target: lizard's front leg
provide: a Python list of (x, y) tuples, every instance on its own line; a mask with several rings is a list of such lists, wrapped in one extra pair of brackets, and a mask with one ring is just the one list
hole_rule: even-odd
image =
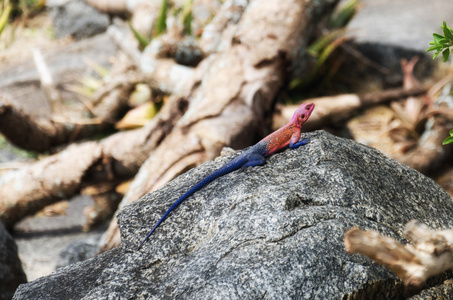
[(295, 143), (294, 144), (290, 142), (289, 147), (290, 149), (294, 149), (300, 146), (307, 144), (309, 141), (309, 139), (306, 139), (299, 141)]
[(300, 141), (299, 142), (301, 134), (299, 129), (297, 131), (293, 133), (290, 140), (289, 147), (290, 149), (294, 149), (298, 147), (306, 144), (307, 142), (308, 144), (309, 139), (304, 139)]

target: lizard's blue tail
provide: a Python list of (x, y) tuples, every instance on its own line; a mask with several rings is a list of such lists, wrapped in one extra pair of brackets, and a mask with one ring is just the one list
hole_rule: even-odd
[(227, 163), (200, 181), (179, 198), (165, 213), (141, 243), (138, 249), (144, 244), (156, 229), (167, 217), (170, 213), (173, 210), (187, 198), (192, 195), (197, 191), (217, 178), (236, 170), (240, 168), (249, 161), (245, 155), (240, 155), (231, 161)]

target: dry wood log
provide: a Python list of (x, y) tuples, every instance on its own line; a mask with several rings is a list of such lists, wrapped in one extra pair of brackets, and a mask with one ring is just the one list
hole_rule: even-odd
[[(426, 95), (431, 95), (430, 99), (426, 96), (424, 101), (410, 97), (406, 99), (404, 105), (394, 105), (395, 108), (399, 108), (400, 114), (402, 114), (408, 127), (415, 129), (421, 121), (425, 121), (424, 130), (416, 146), (408, 152), (394, 157), (397, 160), (423, 173), (437, 170), (440, 165), (449, 158), (452, 151), (451, 147), (443, 147), (442, 142), (447, 136), (453, 125), (453, 118), (452, 109), (448, 103), (440, 103), (441, 96), (435, 97), (433, 90), (439, 87), (435, 85), (430, 88)], [(401, 63), (404, 74), (403, 88), (408, 89), (422, 85), (413, 75), (413, 69), (419, 58), (415, 57), (408, 62), (403, 59)], [(424, 109), (425, 105), (428, 108)]]
[(133, 87), (133, 84), (128, 84), (111, 91), (106, 95), (98, 106), (91, 110), (99, 115), (93, 118), (69, 120), (63, 117), (48, 118), (32, 116), (20, 108), (12, 104), (14, 102), (9, 100), (7, 95), (0, 93), (0, 131), (10, 142), (23, 149), (41, 152), (48, 151), (52, 148), (78, 140), (89, 137), (110, 127), (112, 127), (112, 123), (117, 119), (121, 111), (125, 109), (129, 92)]
[(425, 225), (417, 221), (411, 221), (406, 226), (404, 230), (404, 235), (415, 243), (413, 245), (409, 244), (404, 245), (389, 237), (382, 236), (377, 232), (369, 230), (363, 231), (357, 228), (352, 228), (346, 232), (344, 239), (346, 251), (351, 254), (358, 253), (365, 255), (380, 264), (386, 267), (397, 275), (403, 282), (407, 286), (411, 288), (421, 288), (428, 278), (453, 268), (453, 229), (433, 231)]
[(134, 6), (137, 2), (138, 1), (124, 0), (85, 0), (86, 3), (100, 11), (105, 13), (118, 14), (123, 14), (129, 12), (133, 10)]
[(86, 219), (86, 223), (82, 226), (84, 231), (89, 231), (93, 227), (99, 224), (112, 217), (117, 208), (119, 203), (124, 195), (119, 193), (116, 191), (117, 183), (114, 181), (109, 181), (105, 182), (102, 182), (98, 184), (92, 185), (82, 190), (80, 194), (85, 194), (90, 196), (93, 199), (94, 205), (85, 207), (83, 211)]
[[(427, 119), (424, 132), (417, 144), (412, 150), (404, 153), (386, 153), (391, 157), (423, 173), (428, 173), (439, 167), (450, 155), (452, 151), (451, 147), (442, 147), (442, 141), (449, 136), (449, 132), (453, 126), (453, 114), (449, 108), (443, 106), (443, 108), (430, 108), (427, 114)], [(327, 126), (333, 123), (343, 122), (359, 110), (370, 106), (385, 103), (397, 99), (403, 99), (407, 97), (421, 95), (426, 93), (427, 89), (423, 87), (415, 87), (410, 89), (398, 88), (362, 95), (348, 94), (305, 100), (316, 105), (316, 109), (311, 116), (310, 121), (305, 125), (303, 129), (309, 131), (323, 126)], [(285, 124), (290, 120), (292, 113), (298, 105), (283, 106), (277, 108), (278, 113), (274, 114), (273, 125), (274, 130)]]
[[(80, 56), (94, 58), (90, 53), (89, 47), (97, 49), (104, 49), (98, 44), (106, 44), (112, 48), (117, 49), (107, 36), (103, 35), (98, 37), (76, 43), (48, 53), (46, 61), (51, 63), (46, 67), (47, 77), (52, 76), (54, 80), (53, 84), (58, 87), (64, 99), (70, 102), (72, 106), (54, 105), (53, 113), (36, 112), (32, 100), (25, 101), (25, 97), (33, 99), (38, 107), (42, 107), (50, 101), (40, 100), (40, 89), (33, 88), (35, 81), (39, 82), (42, 77), (40, 72), (36, 72), (35, 67), (32, 63), (27, 61), (21, 64), (21, 68), (27, 70), (22, 75), (11, 67), (4, 67), (3, 70), (6, 74), (11, 73), (11, 77), (5, 76), (0, 78), (2, 89), (0, 96), (0, 132), (14, 144), (23, 149), (41, 152), (50, 150), (54, 147), (91, 136), (113, 126), (127, 106), (127, 97), (137, 81), (130, 81), (110, 89), (101, 96), (96, 104), (85, 102), (85, 106), (79, 101), (80, 97), (74, 97), (75, 93), (64, 91), (63, 87), (81, 76), (80, 67), (66, 64), (62, 61), (71, 61)], [(134, 73), (133, 66), (127, 61), (119, 57), (116, 64), (111, 68), (111, 76), (116, 78), (119, 73), (131, 77)], [(20, 89), (30, 91), (31, 97), (21, 95)], [(72, 95), (71, 100), (67, 99), (68, 95)], [(110, 50), (109, 55), (116, 51)], [(83, 65), (83, 69), (90, 69)]]
[[(452, 151), (451, 147), (442, 146), (442, 141), (449, 136), (449, 132), (453, 127), (453, 115), (438, 111), (436, 112), (432, 112), (426, 121), (425, 130), (416, 147), (409, 152), (394, 158), (397, 160), (423, 173), (428, 173), (437, 169), (449, 158)], [(444, 110), (449, 112), (449, 109)]]
[(161, 0), (104, 0), (100, 1), (96, 0), (85, 0), (86, 3), (102, 12), (113, 14), (131, 14), (131, 24), (135, 30), (136, 30), (145, 37), (150, 37), (155, 23), (159, 15), (162, 2)]
[[(145, 37), (151, 37), (158, 17), (160, 13), (161, 7), (163, 0), (85, 0), (85, 2), (100, 11), (111, 14), (123, 14), (131, 15), (131, 23), (132, 27)], [(198, 0), (191, 2), (191, 12), (192, 20), (191, 24), (192, 28), (192, 32), (196, 32), (204, 31), (206, 23), (215, 15), (222, 1), (216, 0)], [(174, 0), (170, 2), (171, 9), (167, 16), (167, 20), (171, 19), (171, 21), (166, 21), (167, 25), (178, 22), (182, 23), (182, 13), (175, 16), (173, 11), (182, 11), (188, 3), (186, 0)], [(237, 18), (237, 15), (232, 14), (227, 18), (232, 19)], [(232, 3), (229, 1), (225, 2), (230, 2), (229, 6), (237, 6), (241, 4)], [(246, 5), (248, 1), (235, 1), (243, 3), (242, 6)]]
[(36, 67), (40, 75), (41, 81), (41, 86), (43, 89), (46, 96), (49, 101), (51, 108), (53, 108), (57, 105), (61, 105), (61, 94), (57, 88), (47, 65), (40, 50), (36, 48), (33, 48), (32, 51)]
[(117, 133), (99, 142), (89, 142), (78, 144), (73, 144), (63, 151), (26, 166), (22, 168), (4, 173), (0, 178), (0, 219), (7, 229), (12, 229), (15, 223), (19, 221), (24, 217), (35, 213), (44, 207), (57, 201), (69, 198), (84, 187), (94, 183), (109, 181), (116, 182), (130, 178), (135, 175), (139, 168), (148, 157), (153, 149), (163, 140), (183, 114), (187, 106), (187, 100), (176, 98), (166, 104), (159, 115), (144, 127), (140, 129)]
[(28, 150), (39, 151), (37, 152), (47, 151), (53, 147), (78, 139), (92, 135), (92, 131), (97, 131), (107, 126), (98, 121), (99, 124), (78, 124), (62, 122), (57, 122), (53, 120), (45, 118), (37, 118), (28, 114), (21, 109), (12, 105), (6, 94), (0, 96), (0, 130), (7, 139), (18, 147)]
[(79, 189), (82, 178), (90, 167), (94, 165), (101, 157), (102, 153), (100, 147), (96, 147), (96, 142), (91, 142), (80, 145), (71, 145), (64, 151), (58, 154), (33, 164), (29, 167), (18, 170), (11, 171), (1, 176), (0, 185), (0, 195), (2, 195), (0, 203), (0, 219), (7, 229), (12, 229), (13, 224), (26, 216), (35, 213), (46, 206), (60, 200), (65, 199), (76, 193)]
[[(179, 95), (186, 91), (191, 87), (192, 78), (194, 77), (194, 69), (192, 68), (177, 64), (173, 59), (157, 57), (155, 52), (148, 50), (152, 45), (146, 48), (144, 53), (140, 53), (137, 48), (137, 43), (130, 29), (127, 24), (116, 19), (114, 24), (108, 28), (108, 34), (117, 45), (129, 58), (136, 67), (133, 74), (129, 72), (120, 76), (116, 76), (104, 87), (98, 90), (94, 96), (93, 102), (96, 103), (102, 99), (109, 91), (125, 84), (135, 84), (141, 82), (146, 82), (151, 88), (167, 94), (174, 94)], [(157, 44), (166, 34), (163, 35), (153, 40)]]
[[(311, 130), (338, 122), (343, 122), (359, 110), (368, 107), (384, 103), (397, 99), (402, 99), (408, 96), (415, 95), (419, 95), (424, 93), (428, 90), (422, 86), (407, 90), (402, 88), (391, 89), (362, 95), (352, 94), (346, 94), (327, 97), (323, 97), (305, 100), (304, 102), (316, 104), (316, 109), (310, 118), (310, 122), (304, 125), (304, 130)], [(274, 114), (272, 126), (274, 130), (286, 124), (291, 118), (294, 111), (300, 104), (295, 105), (279, 106), (276, 114)]]
[(218, 51), (220, 52), (229, 47), (231, 41), (235, 34), (236, 25), (239, 21), (242, 14), (247, 5), (247, 1), (225, 1), (221, 8), (212, 21), (203, 29), (203, 33), (200, 39), (200, 47), (205, 54), (210, 54)]
[[(306, 44), (310, 37), (311, 29), (322, 14), (332, 7), (337, 1), (290, 1), (278, 2), (271, 0), (257, 0), (249, 2), (237, 24), (232, 24), (236, 29), (234, 36), (224, 35), (228, 40), (219, 42), (227, 46), (220, 52), (212, 54), (203, 60), (197, 68), (196, 74), (201, 74), (189, 90), (187, 98), (191, 100), (189, 109), (184, 116), (142, 167), (131, 189), (122, 201), (121, 207), (147, 193), (161, 187), (174, 177), (205, 161), (214, 159), (225, 146), (240, 148), (251, 144), (256, 136), (265, 133), (258, 129), (265, 115), (269, 113), (275, 96), (283, 85), (289, 66), (296, 67), (302, 61)], [(105, 251), (119, 245), (120, 241), (117, 224), (114, 219), (101, 242), (101, 250)], [(223, 9), (229, 7), (224, 4)]]

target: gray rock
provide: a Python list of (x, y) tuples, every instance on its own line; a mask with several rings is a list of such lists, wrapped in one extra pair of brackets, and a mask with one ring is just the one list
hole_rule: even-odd
[(17, 252), (17, 247), (14, 241), (5, 229), (2, 223), (0, 221), (0, 300), (8, 300), (12, 298), (17, 287), (22, 283), (27, 282), (26, 276), (22, 268), (22, 265)]
[(46, 216), (38, 215), (27, 217), (15, 225), (13, 237), (19, 249), (19, 252), (27, 279), (32, 281), (40, 277), (48, 275), (55, 271), (57, 267), (65, 266), (95, 256), (93, 249), (88, 250), (90, 244), (98, 241), (100, 237), (107, 229), (108, 223), (97, 227), (87, 232), (83, 231), (82, 227), (86, 221), (84, 213), (85, 208), (94, 204), (93, 199), (87, 195), (78, 195), (68, 200), (68, 206), (64, 215), (58, 215)]
[[(426, 53), (426, 49), (430, 46), (429, 42), (433, 40), (432, 32), (441, 32), (440, 26), (444, 20), (450, 20), (453, 9), (453, 1), (447, 0), (434, 0), (430, 1), (420, 0), (391, 0), (361, 0), (360, 5), (360, 10), (347, 26), (350, 35), (354, 37), (356, 46), (363, 55), (387, 70), (385, 74), (380, 74), (384, 79), (386, 84), (393, 85), (399, 85), (402, 79), (402, 74), (400, 66), (400, 58), (409, 59), (416, 55), (422, 58), (414, 71), (419, 78), (430, 76), (433, 70), (432, 53)], [(366, 72), (375, 72), (374, 67)], [(357, 72), (356, 68), (351, 72)]]
[(100, 238), (100, 235), (96, 235), (82, 240), (75, 241), (70, 244), (65, 248), (63, 250), (60, 254), (60, 258), (57, 264), (56, 269), (61, 268), (75, 263), (80, 262), (93, 257), (97, 254), (98, 250), (98, 242)]
[(429, 46), (429, 42), (433, 40), (432, 36), (433, 32), (441, 33), (440, 27), (444, 20), (449, 21), (453, 10), (453, 2), (449, 0), (433, 0), (429, 1), (421, 0), (394, 0), (390, 1), (386, 0), (362, 0), (359, 12), (351, 21), (348, 26), (358, 43), (384, 44), (396, 47), (408, 49), (424, 53)]
[[(428, 299), (426, 300), (437, 299), (444, 299), (446, 300), (453, 299), (453, 283), (451, 279), (448, 279), (443, 282), (431, 285), (431, 287), (424, 290), (417, 294), (406, 299), (409, 300), (421, 300)], [(444, 273), (449, 276), (449, 278), (453, 277), (452, 271)], [(428, 282), (429, 284), (429, 279)]]
[[(383, 297), (401, 297), (405, 291), (392, 273), (362, 256), (345, 254), (343, 242), (344, 232), (352, 226), (373, 229), (402, 241), (402, 228), (410, 219), (417, 219), (434, 228), (453, 228), (453, 203), (447, 193), (429, 178), (385, 156), (376, 150), (349, 140), (336, 137), (322, 131), (303, 134), (310, 139), (310, 143), (295, 150), (289, 150), (270, 156), (266, 165), (234, 172), (221, 177), (196, 193), (175, 210), (141, 249), (137, 250), (138, 245), (167, 208), (193, 184), (233, 157), (222, 157), (190, 171), (160, 189), (125, 207), (118, 216), (123, 242), (121, 247), (87, 261), (61, 269), (50, 275), (20, 286), (13, 299), (258, 299), (332, 299), (355, 294), (366, 289)], [(373, 290), (368, 286), (379, 287)]]
[(77, 40), (93, 36), (106, 30), (110, 23), (108, 15), (100, 12), (87, 4), (82, 0), (75, 0), (61, 3), (56, 2), (51, 10), (51, 16), (53, 21), (56, 38), (71, 36)]

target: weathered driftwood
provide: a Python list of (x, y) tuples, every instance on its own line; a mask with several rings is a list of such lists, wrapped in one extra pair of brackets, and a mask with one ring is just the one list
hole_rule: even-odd
[(123, 0), (106, 1), (102, 0), (101, 1), (95, 0), (85, 0), (86, 3), (100, 11), (105, 13), (116, 14), (131, 14), (131, 24), (135, 30), (136, 30), (146, 37), (150, 36), (155, 23), (160, 11), (162, 1), (158, 0), (151, 0), (146, 1), (142, 0), (137, 1)]
[(101, 157), (101, 149), (95, 146), (96, 143), (92, 142), (81, 145), (71, 145), (64, 151), (51, 157), (42, 160), (22, 169), (8, 172), (0, 177), (0, 193), (2, 196), (0, 203), (0, 219), (7, 229), (11, 229), (15, 222), (20, 220), (27, 215), (35, 213), (46, 206), (60, 200), (75, 194), (79, 189), (81, 180), (89, 168), (95, 164)]
[[(444, 104), (439, 107), (438, 101), (439, 97), (432, 96), (429, 98), (425, 94), (423, 98), (418, 98), (411, 96), (407, 97), (402, 103), (392, 103), (392, 107), (399, 117), (401, 123), (400, 128), (395, 128), (408, 132), (407, 136), (417, 136), (416, 146), (408, 151), (401, 151), (391, 156), (400, 161), (423, 173), (435, 170), (450, 156), (451, 151), (451, 147), (441, 147), (442, 142), (447, 136), (453, 125), (453, 120), (452, 115), (447, 113), (452, 110)], [(402, 60), (401, 65), (404, 75), (403, 88), (409, 90), (414, 88), (421, 87), (421, 83), (414, 77), (413, 70), (419, 58), (414, 56), (410, 61)], [(424, 120), (425, 123), (423, 133), (419, 138), (416, 132), (416, 127), (421, 125)], [(405, 142), (410, 145), (410, 141)], [(428, 95), (432, 94), (428, 91)], [(440, 111), (447, 112), (446, 114)]]
[[(414, 60), (407, 64), (409, 68), (406, 72), (403, 88), (392, 89), (363, 95), (349, 94), (305, 100), (316, 104), (316, 109), (308, 122), (303, 128), (307, 131), (334, 123), (343, 122), (349, 118), (359, 110), (374, 105), (382, 104), (394, 100), (404, 101), (404, 105), (392, 103), (392, 108), (397, 109), (397, 114), (407, 121), (402, 121), (408, 129), (414, 131), (421, 121), (425, 121), (423, 134), (418, 139), (412, 149), (403, 152), (399, 151), (385, 152), (391, 157), (423, 173), (428, 173), (438, 168), (451, 155), (452, 147), (441, 147), (443, 140), (448, 136), (453, 124), (453, 114), (451, 109), (444, 103), (439, 106), (435, 103), (435, 96), (426, 88), (422, 86), (412, 76)], [(299, 105), (280, 107), (274, 115), (273, 124), (274, 129), (279, 128), (289, 120), (293, 111)], [(432, 104), (422, 112), (421, 103), (412, 97), (418, 96), (422, 97), (428, 93), (432, 98)]]
[[(447, 114), (443, 112), (437, 112), (428, 117), (425, 127), (425, 131), (415, 148), (409, 152), (399, 157), (395, 157), (395, 159), (423, 173), (427, 173), (436, 170), (449, 158), (452, 151), (451, 147), (442, 146), (442, 141), (449, 136), (449, 132), (453, 126), (453, 115)], [(451, 109), (444, 109), (448, 112)]]
[[(2, 92), (0, 96), (0, 132), (14, 144), (26, 150), (43, 151), (48, 151), (57, 146), (69, 143), (75, 140), (86, 138), (103, 131), (119, 118), (119, 114), (125, 109), (127, 96), (133, 85), (124, 85), (110, 90), (95, 106), (87, 101), (84, 105), (80, 100), (81, 96), (68, 91), (64, 87), (82, 77), (90, 68), (87, 64), (83, 62), (85, 58), (95, 61), (100, 64), (106, 64), (105, 58), (99, 58), (96, 50), (110, 56), (118, 50), (107, 35), (99, 35), (99, 36), (59, 47), (60, 49), (49, 51), (39, 58), (38, 71), (31, 57), (21, 62), (14, 62), (9, 65), (2, 66), (0, 71), (0, 87)], [(46, 92), (49, 77), (53, 77), (53, 89), (57, 88), (61, 98), (73, 105), (67, 106), (48, 98), (49, 94), (56, 91)], [(110, 75), (121, 74), (131, 65), (115, 64)], [(48, 78), (43, 80), (43, 76)]]
[(109, 83), (99, 89), (93, 97), (93, 102), (97, 103), (111, 90), (127, 84), (134, 84), (142, 82), (146, 83), (153, 89), (168, 94), (175, 95), (179, 95), (187, 91), (191, 86), (192, 79), (194, 76), (194, 69), (189, 67), (178, 64), (172, 59), (168, 58), (167, 56), (161, 57), (154, 51), (149, 49), (153, 47), (153, 43), (160, 44), (163, 49), (167, 46), (161, 41), (167, 37), (167, 32), (154, 39), (152, 43), (147, 47), (143, 53), (139, 53), (138, 44), (126, 24), (116, 19), (115, 24), (109, 27), (107, 33), (117, 45), (129, 58), (132, 63), (136, 66), (133, 71), (119, 76), (115, 76)]
[(151, 152), (163, 140), (183, 114), (187, 106), (187, 102), (183, 99), (175, 99), (166, 105), (158, 116), (144, 127), (139, 129), (115, 134), (99, 142), (89, 142), (71, 145), (63, 151), (16, 170), (5, 173), (0, 177), (0, 193), (2, 197), (0, 203), (0, 221), (10, 230), (14, 224), (26, 216), (35, 213), (44, 207), (57, 201), (68, 198), (78, 192), (85, 186), (98, 182), (108, 181), (117, 182), (130, 178), (135, 175), (139, 168), (148, 157)]
[[(0, 194), (8, 194), (0, 204), (0, 218), (9, 229), (19, 220), (54, 202), (71, 196), (86, 186), (105, 180), (116, 182), (132, 177), (154, 149), (172, 129), (187, 107), (187, 100), (175, 96), (165, 105), (158, 117), (144, 128), (128, 132), (117, 133), (101, 142), (74, 145), (68, 151), (52, 156), (41, 161), (3, 175), (0, 182)], [(18, 108), (8, 105), (4, 97), (0, 111), (0, 126), (11, 141), (26, 149), (44, 151), (52, 147), (75, 140), (82, 137), (87, 137), (112, 124), (126, 102), (128, 93), (136, 83), (147, 81), (155, 88), (169, 92), (179, 93), (191, 78), (192, 69), (177, 64), (168, 59), (159, 60), (153, 73), (144, 75), (119, 56), (111, 72), (111, 80), (93, 96), (91, 112), (97, 116), (93, 125), (89, 123), (94, 119), (85, 119), (84, 123), (77, 124), (41, 117), (39, 119), (24, 112)], [(64, 163), (64, 159), (85, 161), (70, 167)], [(109, 212), (95, 214), (88, 222), (94, 223)], [(23, 183), (26, 188), (15, 194), (15, 183)], [(46, 173), (45, 166), (52, 162), (54, 173)], [(42, 191), (37, 193), (38, 186), (42, 186)], [(165, 85), (174, 87), (165, 90)], [(68, 184), (53, 184), (60, 181)], [(181, 76), (181, 69), (186, 76)], [(73, 171), (67, 173), (68, 168)], [(99, 210), (95, 206), (93, 210)]]
[(60, 91), (56, 87), (55, 82), (47, 65), (40, 50), (36, 48), (32, 49), (33, 57), (36, 67), (36, 68), (40, 75), (41, 86), (46, 96), (50, 103), (51, 108), (57, 105), (61, 105), (61, 95)]
[(83, 231), (89, 231), (90, 229), (112, 217), (116, 210), (124, 194), (119, 193), (116, 189), (119, 183), (113, 180), (111, 181), (100, 182), (99, 184), (91, 185), (81, 191), (81, 194), (85, 194), (90, 196), (93, 200), (94, 204), (90, 206), (85, 207), (83, 211), (86, 220), (83, 226)]
[(118, 0), (85, 0), (86, 3), (100, 11), (105, 13), (118, 14), (123, 14), (129, 12), (130, 12), (130, 10), (134, 8), (134, 4), (138, 3), (136, 2), (138, 1)]
[[(362, 95), (352, 94), (346, 94), (327, 97), (323, 97), (305, 100), (304, 102), (315, 103), (316, 109), (310, 118), (310, 122), (304, 125), (304, 130), (310, 130), (323, 126), (327, 126), (333, 123), (344, 121), (361, 109), (375, 105), (386, 103), (392, 100), (404, 98), (411, 95), (419, 95), (426, 92), (426, 88), (418, 87), (408, 90), (401, 88), (391, 89)], [(294, 111), (300, 104), (277, 107), (277, 111), (274, 115), (272, 128), (276, 129), (286, 124), (291, 118)]]
[(217, 13), (214, 18), (204, 29), (199, 43), (200, 47), (205, 54), (209, 54), (223, 51), (230, 46), (231, 41), (235, 34), (235, 30), (236, 26), (232, 26), (240, 22), (240, 17), (244, 11), (247, 5), (247, 1), (225, 1), (221, 8)]
[[(161, 187), (174, 177), (205, 161), (214, 159), (225, 146), (240, 148), (252, 144), (258, 136), (265, 134), (260, 128), (265, 115), (270, 112), (275, 95), (283, 85), (289, 66), (295, 67), (302, 61), (306, 44), (310, 37), (311, 30), (319, 16), (327, 11), (336, 1), (325, 1), (321, 4), (314, 1), (291, 1), (279, 2), (268, 0), (258, 0), (248, 2), (247, 9), (238, 12), (237, 18), (240, 22), (229, 24), (234, 35), (222, 35), (227, 40), (219, 40), (213, 44), (226, 45), (207, 57), (198, 65), (193, 86), (188, 91), (187, 98), (191, 100), (189, 109), (184, 116), (142, 167), (130, 190), (123, 200), (121, 206), (136, 200), (146, 193)], [(120, 239), (115, 219), (104, 236), (100, 246), (103, 252), (120, 244)], [(221, 9), (229, 9), (226, 3)], [(229, 1), (229, 5), (235, 2)]]
[[(63, 117), (59, 118), (57, 117), (53, 118), (39, 117), (31, 115), (19, 107), (13, 104), (13, 101), (9, 100), (5, 94), (0, 95), (0, 131), (10, 142), (23, 149), (41, 152), (48, 151), (52, 148), (78, 140), (89, 137), (112, 126), (112, 122), (126, 106), (126, 96), (132, 87), (131, 85), (109, 92), (96, 110), (103, 113), (100, 117), (75, 119), (72, 121)], [(111, 114), (104, 114), (109, 111)]]
[[(130, 20), (131, 26), (143, 36), (148, 38), (153, 36), (161, 9), (163, 2), (162, 0), (103, 0), (99, 1), (95, 0), (84, 0), (90, 5), (100, 11), (111, 14), (131, 15)], [(221, 1), (214, 0), (208, 1), (193, 1), (190, 5), (192, 21), (191, 19), (192, 32), (196, 32), (202, 29), (206, 23), (217, 11)], [(171, 8), (181, 12), (176, 16), (170, 13), (167, 17), (167, 26), (174, 22), (182, 22), (184, 11), (187, 8), (188, 2), (184, 0), (174, 0), (170, 2)], [(169, 18), (173, 20), (168, 22)]]
[(404, 234), (407, 238), (413, 241), (413, 244), (401, 244), (392, 238), (383, 236), (377, 232), (369, 230), (364, 231), (357, 228), (353, 228), (346, 232), (344, 239), (346, 251), (351, 254), (355, 253), (359, 253), (368, 257), (391, 270), (403, 281), (406, 286), (413, 288), (421, 288), (428, 278), (453, 268), (453, 229), (436, 231), (429, 229), (426, 225), (422, 224), (417, 221), (411, 221), (405, 226)]

